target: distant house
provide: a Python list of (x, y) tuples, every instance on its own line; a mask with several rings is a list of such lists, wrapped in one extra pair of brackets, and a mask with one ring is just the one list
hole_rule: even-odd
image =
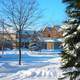
[(4, 31), (4, 34), (1, 30), (0, 32), (0, 48), (1, 50), (4, 45), (4, 49), (7, 48), (11, 48), (11, 49), (17, 46), (16, 45), (16, 43), (15, 45), (16, 39), (16, 34), (12, 32), (8, 33), (10, 32)]
[(55, 27), (44, 27), (46, 28), (42, 30), (42, 33), (43, 37), (52, 38), (63, 38), (62, 33), (61, 29), (60, 31), (61, 28), (59, 27), (53, 26)]
[[(60, 27), (46, 27), (40, 31), (37, 32), (29, 30), (24, 30), (21, 34), (21, 36), (18, 35), (18, 32), (13, 32), (13, 34), (11, 30), (11, 32), (8, 31), (7, 33), (5, 30), (4, 35), (2, 31), (0, 31), (0, 42), (2, 39), (2, 42), (4, 37), (6, 43), (5, 47), (8, 48), (6, 47), (11, 48), (18, 48), (19, 46), (19, 37), (21, 37), (21, 47), (29, 49), (30, 42), (31, 43), (36, 41), (36, 39), (40, 39), (39, 40), (38, 44), (40, 42), (41, 43), (40, 46), (42, 45), (42, 47), (40, 48), (45, 49), (50, 49), (48, 50), (53, 49), (61, 49), (61, 45), (63, 41), (62, 30), (61, 32)], [(0, 43), (0, 50), (2, 47), (2, 43)]]
[[(29, 30), (26, 30), (22, 31), (20, 38), (21, 36), (21, 47), (28, 48), (30, 43), (32, 40), (32, 36), (34, 33), (34, 31)], [(18, 32), (16, 32), (17, 36), (16, 34), (16, 47), (19, 47), (19, 37)]]
[(53, 27), (47, 27), (41, 31), (41, 36), (42, 34), (41, 40), (44, 44), (44, 49), (50, 49), (48, 50), (53, 49), (61, 49), (62, 48), (61, 43), (62, 45), (63, 39), (62, 32), (60, 27), (55, 27), (57, 26)]
[[(21, 38), (21, 47), (23, 48), (27, 48), (28, 49), (29, 48), (29, 44), (33, 41), (35, 40), (35, 39), (34, 34), (36, 34), (38, 33), (35, 33), (37, 31), (27, 30), (22, 31), (21, 35), (19, 37), (18, 32), (18, 31), (13, 32), (15, 31), (10, 32), (7, 30), (3, 32), (3, 30), (1, 30), (0, 33), (0, 48), (1, 50), (3, 46), (5, 48), (3, 49), (7, 48), (11, 48), (11, 49), (20, 47), (19, 46), (19, 38)], [(36, 36), (38, 35), (35, 35)], [(4, 43), (4, 44), (3, 45), (3, 43)]]

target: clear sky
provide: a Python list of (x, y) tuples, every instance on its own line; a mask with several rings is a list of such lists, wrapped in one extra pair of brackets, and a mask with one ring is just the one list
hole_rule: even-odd
[[(38, 0), (39, 4), (39, 8), (42, 10), (43, 18), (38, 22), (41, 23), (41, 24), (38, 28), (34, 27), (34, 30), (40, 28), (41, 26), (41, 28), (45, 26), (43, 25), (45, 25), (49, 26), (47, 25), (51, 26), (56, 24), (57, 25), (61, 25), (64, 20), (66, 20), (67, 16), (65, 12), (66, 5), (63, 3), (62, 4), (62, 0)], [(2, 0), (0, 0), (0, 1), (1, 1)], [(8, 0), (6, 0), (6, 1), (7, 1)], [(40, 21), (41, 21), (42, 22), (40, 22)]]
[(67, 17), (66, 13), (65, 12), (66, 5), (62, 3), (62, 0), (38, 0), (39, 2), (39, 6), (43, 11), (44, 18), (43, 16), (44, 20), (43, 18), (43, 23), (50, 24), (50, 25), (54, 24), (58, 24), (58, 25), (62, 24), (62, 23)]

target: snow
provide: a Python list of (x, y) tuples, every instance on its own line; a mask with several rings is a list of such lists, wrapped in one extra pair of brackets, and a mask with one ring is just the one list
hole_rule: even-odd
[(52, 56), (54, 55), (59, 56), (57, 54), (58, 52), (58, 54), (61, 53), (62, 49), (50, 50), (46, 50), (44, 49), (40, 51), (29, 51), (27, 54), (31, 56)]
[[(60, 70), (59, 70), (58, 65), (54, 65), (54, 66), (53, 65), (50, 65), (45, 67), (40, 67), (40, 68), (33, 68), (28, 70), (22, 70), (12, 74), (8, 75), (6, 74), (8, 76), (1, 78), (1, 80), (25, 80), (26, 79), (38, 78), (39, 77), (39, 78), (49, 78), (49, 79), (51, 78), (57, 80), (56, 77), (58, 78), (58, 77), (60, 77), (60, 75), (62, 75)], [(60, 72), (59, 72), (60, 71)], [(36, 80), (36, 79), (35, 80)]]
[[(22, 56), (22, 65), (18, 65), (18, 58), (17, 60), (18, 56), (18, 54), (15, 50), (15, 52), (14, 51), (10, 52), (11, 51), (5, 51), (5, 53), (0, 59), (0, 80), (58, 80), (58, 78), (62, 76), (62, 70), (60, 69), (61, 63), (61, 58), (59, 54), (57, 54), (50, 56), (43, 56), (45, 55), (41, 56), (37, 56), (39, 55), (35, 56), (36, 55), (32, 56), (27, 54), (27, 52), (25, 55), (25, 51), (21, 52), (23, 53)], [(15, 53), (16, 53), (17, 54), (12, 54)]]
[(66, 35), (65, 40), (68, 39), (73, 38), (74, 35), (71, 35), (71, 34), (67, 36)]
[(76, 21), (78, 20), (74, 18), (70, 18), (69, 21), (72, 22)]
[(68, 29), (73, 26), (71, 25), (66, 23), (64, 24), (60, 27), (64, 30)]
[[(26, 54), (32, 56), (38, 56), (36, 57), (41, 56), (52, 56), (56, 54), (57, 55), (56, 53), (61, 53), (62, 51), (62, 49), (58, 49), (52, 50), (54, 49), (47, 50), (49, 49), (43, 49), (39, 51), (31, 51), (27, 49), (22, 49), (22, 54)], [(14, 55), (18, 54), (19, 54), (19, 53), (18, 49), (14, 49), (12, 50), (5, 50), (4, 52), (5, 56), (7, 54), (16, 54)], [(2, 54), (2, 51), (0, 51), (0, 54)]]
[(76, 49), (80, 48), (80, 42), (78, 42), (75, 46)]
[(80, 30), (80, 24), (77, 29), (79, 32)]
[(61, 38), (53, 38), (55, 39), (51, 38), (43, 38), (44, 42), (63, 42), (63, 39)]

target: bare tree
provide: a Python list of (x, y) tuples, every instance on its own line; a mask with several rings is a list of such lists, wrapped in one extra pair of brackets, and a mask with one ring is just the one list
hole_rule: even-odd
[(19, 65), (21, 65), (21, 39), (22, 31), (28, 27), (31, 26), (33, 26), (36, 22), (37, 21), (41, 18), (41, 14), (38, 8), (36, 7), (38, 7), (37, 0), (1, 0), (0, 6), (1, 4), (1, 10), (0, 10), (2, 15), (6, 21), (5, 24), (6, 25), (13, 27), (14, 27), (17, 32), (17, 34), (19, 37)]

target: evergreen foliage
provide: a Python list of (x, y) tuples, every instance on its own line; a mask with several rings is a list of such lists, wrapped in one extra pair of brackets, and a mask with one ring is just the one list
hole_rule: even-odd
[[(63, 74), (66, 74), (64, 75), (70, 79), (68, 80), (78, 80), (79, 77), (79, 80), (80, 80), (80, 69), (79, 71), (80, 67), (80, 25), (79, 27), (80, 23), (80, 0), (62, 0), (64, 1), (62, 2), (67, 4), (66, 11), (67, 14), (69, 18), (66, 22), (65, 20), (63, 27), (62, 25), (63, 32), (64, 40), (63, 46), (64, 50), (62, 54), (62, 60), (63, 62), (62, 69), (67, 69), (67, 71)], [(70, 67), (70, 71), (69, 69)]]

